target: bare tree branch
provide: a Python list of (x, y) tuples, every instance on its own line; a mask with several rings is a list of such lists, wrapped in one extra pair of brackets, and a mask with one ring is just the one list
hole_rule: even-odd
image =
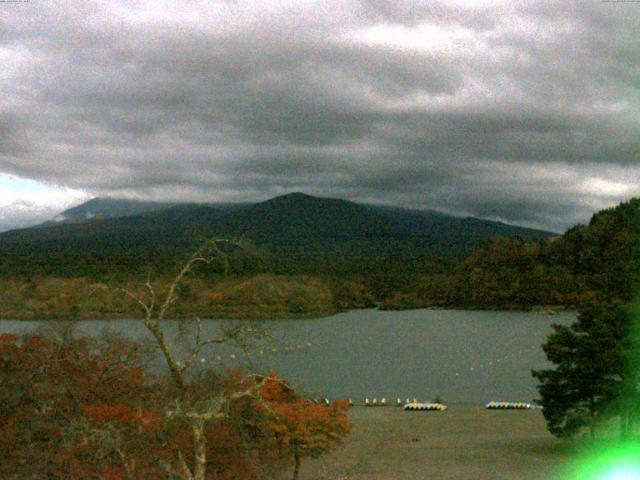
[(214, 396), (204, 403), (190, 405), (185, 401), (188, 407), (184, 408), (182, 400), (188, 400), (188, 389), (186, 373), (194, 365), (202, 351), (206, 346), (234, 341), (241, 347), (248, 347), (240, 340), (243, 335), (258, 333), (256, 329), (245, 328), (237, 325), (222, 332), (218, 337), (202, 339), (202, 323), (199, 317), (195, 318), (196, 327), (195, 340), (188, 356), (181, 362), (176, 356), (162, 326), (171, 306), (178, 300), (177, 289), (187, 275), (193, 272), (194, 268), (200, 264), (210, 265), (214, 260), (221, 260), (224, 272), (228, 273), (230, 266), (229, 256), (219, 245), (235, 246), (244, 249), (248, 248), (243, 240), (236, 241), (218, 238), (214, 238), (207, 241), (191, 255), (174, 278), (162, 300), (159, 299), (153, 286), (150, 271), (144, 284), (148, 294), (147, 300), (141, 295), (137, 295), (127, 288), (119, 288), (126, 296), (134, 300), (144, 310), (144, 325), (154, 338), (157, 346), (161, 350), (174, 384), (178, 391), (174, 409), (166, 412), (168, 417), (181, 417), (188, 420), (192, 428), (194, 443), (194, 466), (190, 469), (181, 451), (178, 453), (177, 470), (168, 465), (164, 468), (172, 475), (177, 475), (183, 480), (205, 480), (207, 463), (205, 430), (207, 422), (228, 417), (231, 403), (247, 397), (260, 401), (259, 391), (266, 383), (268, 377), (262, 377), (252, 385), (240, 391)]

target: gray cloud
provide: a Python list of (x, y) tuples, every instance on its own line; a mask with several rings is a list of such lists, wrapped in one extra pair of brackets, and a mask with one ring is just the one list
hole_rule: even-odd
[(587, 219), (592, 210), (638, 193), (633, 182), (640, 174), (640, 99), (638, 82), (640, 5), (631, 3), (581, 2), (480, 2), (402, 1), (398, 2), (337, 0), (322, 2), (212, 2), (168, 3), (96, 2), (1, 4), (0, 60), (4, 66), (0, 79), (7, 87), (0, 104), (0, 172), (102, 195), (181, 200), (256, 200), (291, 190), (495, 218), (558, 230)]

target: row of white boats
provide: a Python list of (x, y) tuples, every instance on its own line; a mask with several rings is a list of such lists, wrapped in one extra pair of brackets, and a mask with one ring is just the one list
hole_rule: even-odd
[[(399, 398), (397, 398), (395, 404), (398, 407), (402, 407), (406, 410), (412, 410), (443, 411), (447, 409), (447, 406), (439, 402), (420, 402), (415, 398), (412, 399), (406, 398), (404, 402)], [(524, 402), (504, 402), (492, 400), (484, 406), (486, 409), (499, 410), (526, 410), (536, 408), (532, 404)], [(382, 407), (390, 405), (385, 397), (381, 398), (378, 402), (378, 399), (365, 397), (363, 406), (368, 407)], [(327, 398), (323, 398), (322, 403), (329, 406), (332, 402)], [(349, 399), (348, 402), (351, 407), (355, 405), (352, 399)], [(321, 403), (319, 400), (313, 400), (317, 403)]]
[(484, 406), (488, 409), (523, 409), (527, 410), (535, 407), (531, 404), (522, 402), (501, 402), (491, 401)]

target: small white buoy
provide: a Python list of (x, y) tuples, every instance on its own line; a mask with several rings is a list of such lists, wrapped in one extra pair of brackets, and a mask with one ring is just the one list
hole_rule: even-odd
[(352, 399), (350, 398), (349, 397), (348, 402), (349, 406), (352, 407), (354, 405)]
[(397, 398), (396, 405), (398, 406), (402, 406), (402, 400), (399, 398)]
[(377, 398), (373, 398), (372, 404), (373, 406), (377, 406)]
[(387, 404), (386, 398), (383, 397), (380, 402), (381, 406), (386, 406)]
[(365, 400), (365, 406), (370, 406), (370, 401), (368, 397), (366, 397)]
[(330, 404), (330, 402), (328, 398), (324, 398), (324, 404), (327, 406), (331, 405)]

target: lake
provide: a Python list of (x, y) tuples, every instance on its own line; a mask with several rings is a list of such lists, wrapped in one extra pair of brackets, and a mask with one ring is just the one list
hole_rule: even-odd
[[(291, 381), (296, 388), (314, 397), (351, 398), (357, 403), (362, 403), (364, 396), (384, 398), (395, 402), (396, 397), (432, 401), (437, 394), (447, 403), (485, 403), (490, 400), (513, 401), (530, 401), (538, 395), (530, 371), (548, 366), (540, 346), (551, 331), (552, 323), (568, 324), (574, 321), (575, 313), (567, 312), (552, 316), (526, 312), (439, 310), (382, 311), (368, 309), (350, 311), (326, 318), (264, 321), (255, 323), (267, 328), (272, 335), (281, 340), (276, 343), (270, 341), (253, 349), (250, 360), (261, 370), (271, 369)], [(142, 341), (149, 338), (140, 320), (81, 321), (73, 328), (76, 335), (93, 335), (108, 329)], [(225, 366), (246, 363), (240, 350), (229, 346), (221, 349), (215, 347), (203, 353), (199, 365)], [(0, 332), (16, 333), (55, 326), (54, 322), (1, 320)], [(189, 331), (183, 332), (178, 321), (168, 321), (165, 325), (179, 344), (188, 343)], [(207, 320), (203, 322), (203, 336), (211, 336), (229, 321)]]

